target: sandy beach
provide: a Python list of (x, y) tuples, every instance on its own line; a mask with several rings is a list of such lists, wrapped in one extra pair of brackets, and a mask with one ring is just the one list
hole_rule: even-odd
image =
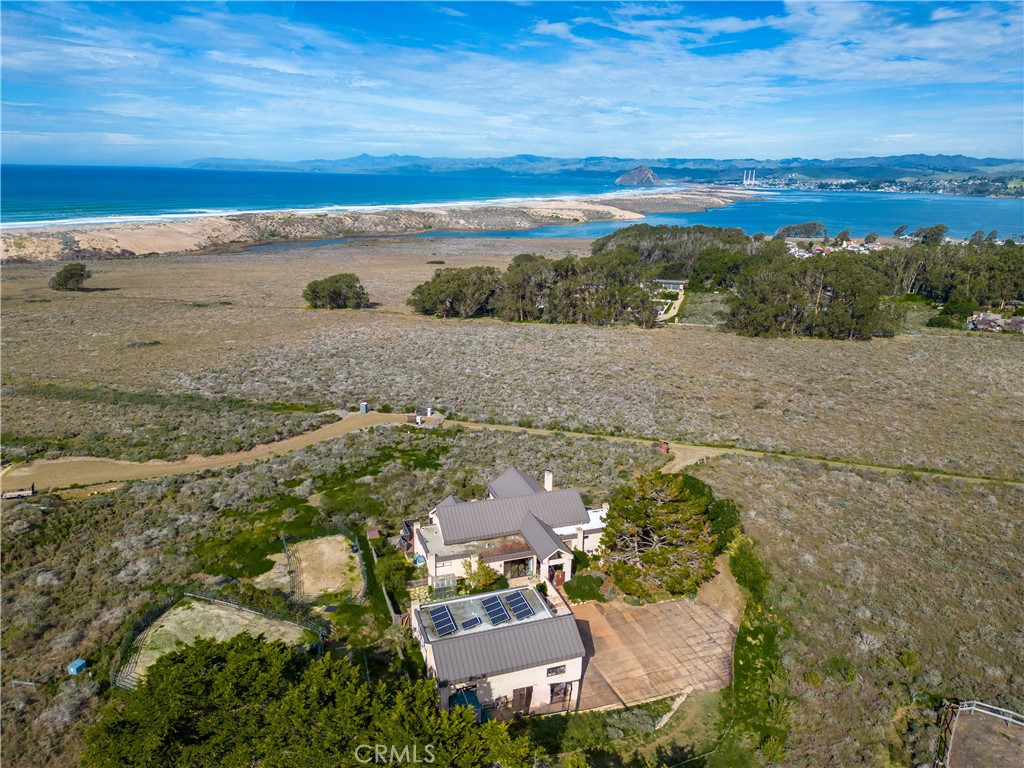
[(454, 205), (442, 207), (408, 207), (352, 210), (335, 213), (311, 212), (280, 212), (198, 217), (178, 220), (160, 220), (4, 229), (0, 257), (5, 262), (64, 261), (127, 258), (173, 253), (195, 253), (240, 250), (252, 244), (356, 236), (402, 235), (432, 230), (469, 231), (516, 231), (556, 224), (574, 224), (597, 221), (642, 219), (645, 213), (685, 213), (724, 207), (735, 201), (753, 196), (750, 192), (734, 187), (697, 186), (681, 191), (628, 192), (597, 198), (542, 200), (490, 205)]

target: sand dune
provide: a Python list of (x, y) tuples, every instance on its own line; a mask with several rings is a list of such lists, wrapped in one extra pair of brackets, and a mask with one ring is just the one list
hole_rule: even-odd
[(161, 220), (51, 227), (9, 229), (3, 232), (0, 260), (29, 262), (103, 259), (174, 253), (241, 250), (255, 243), (333, 238), (351, 235), (400, 235), (432, 230), (474, 231), (478, 232), (525, 230), (552, 224), (574, 224), (592, 221), (642, 219), (645, 212), (692, 212), (723, 207), (750, 194), (734, 188), (696, 187), (683, 191), (623, 194), (599, 198), (572, 200), (542, 200), (496, 205), (455, 205), (443, 207), (342, 211), (337, 213), (280, 212), (201, 217), (178, 220)]

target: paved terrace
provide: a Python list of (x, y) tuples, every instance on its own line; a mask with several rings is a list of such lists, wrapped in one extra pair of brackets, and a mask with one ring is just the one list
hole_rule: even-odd
[(586, 650), (579, 711), (594, 710), (641, 703), (680, 695), (689, 689), (694, 694), (718, 690), (731, 682), (733, 646), (737, 629), (727, 617), (708, 606), (686, 599), (641, 606), (631, 606), (619, 601), (610, 603), (586, 603), (572, 607)]

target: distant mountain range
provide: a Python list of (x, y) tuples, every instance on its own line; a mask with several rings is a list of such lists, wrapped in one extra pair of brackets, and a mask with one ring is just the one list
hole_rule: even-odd
[(741, 181), (744, 171), (756, 171), (758, 179), (790, 178), (801, 181), (904, 179), (1019, 176), (1024, 175), (1024, 161), (1015, 159), (919, 154), (877, 157), (822, 159), (787, 158), (774, 160), (742, 159), (625, 158), (600, 156), (580, 158), (560, 158), (523, 154), (506, 157), (473, 158), (427, 157), (394, 154), (383, 156), (363, 154), (348, 158), (284, 162), (253, 159), (206, 158), (184, 163), (186, 167), (208, 169), (419, 175), (440, 173), (467, 175), (574, 175), (612, 180), (637, 166), (646, 166), (664, 182), (685, 181), (724, 182)]

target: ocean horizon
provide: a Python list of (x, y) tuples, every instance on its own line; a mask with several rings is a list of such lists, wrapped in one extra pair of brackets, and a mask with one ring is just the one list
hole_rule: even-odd
[(313, 214), (352, 210), (516, 203), (536, 199), (551, 199), (622, 194), (638, 190), (614, 186), (614, 181), (566, 175), (501, 175), (449, 174), (402, 175), (199, 169), (166, 167), (22, 165), (0, 165), (0, 223), (4, 228), (119, 223), (288, 211)]
[[(6, 165), (0, 166), (0, 229), (71, 227), (163, 221), (254, 213), (289, 212), (308, 214), (387, 209), (510, 204), (583, 197), (613, 199), (618, 196), (662, 192), (694, 185), (643, 188), (615, 186), (613, 180), (581, 178), (569, 174), (545, 176), (452, 174), (400, 175), (140, 167)], [(833, 235), (846, 228), (859, 238), (872, 231), (885, 236), (904, 223), (912, 229), (943, 222), (953, 237), (969, 237), (978, 229), (1024, 240), (1024, 199), (988, 198), (936, 194), (756, 189), (759, 198), (739, 201), (727, 207), (692, 213), (647, 214), (643, 223), (737, 227), (751, 234), (761, 232), (771, 235), (783, 225), (821, 220)], [(575, 225), (552, 225), (524, 231), (468, 232), (429, 232), (422, 236), (595, 238), (639, 221), (598, 221)]]

